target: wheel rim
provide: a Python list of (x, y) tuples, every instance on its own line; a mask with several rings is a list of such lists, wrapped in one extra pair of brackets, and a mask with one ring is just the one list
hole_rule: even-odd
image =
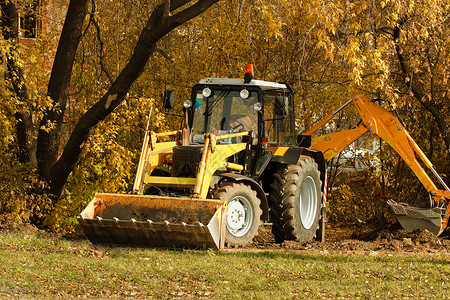
[(307, 176), (304, 180), (301, 191), (300, 196), (300, 217), (302, 225), (305, 229), (309, 229), (312, 225), (314, 221), (316, 216), (317, 206), (317, 201), (316, 184), (311, 176)]
[(236, 196), (228, 203), (227, 210), (227, 228), (230, 233), (234, 236), (240, 237), (246, 234), (250, 228), (253, 221), (252, 207), (249, 201), (244, 197), (240, 196)]

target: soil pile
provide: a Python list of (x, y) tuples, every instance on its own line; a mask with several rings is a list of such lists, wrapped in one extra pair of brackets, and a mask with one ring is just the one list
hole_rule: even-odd
[(415, 253), (419, 254), (434, 253), (446, 253), (450, 251), (450, 240), (445, 237), (437, 237), (427, 230), (423, 228), (416, 230), (412, 232), (408, 232), (396, 226), (382, 230), (374, 230), (360, 226), (348, 227), (334, 227), (328, 226), (326, 230), (326, 240), (324, 243), (316, 241), (310, 242), (300, 243), (293, 241), (285, 241), (282, 243), (275, 243), (270, 226), (261, 226), (259, 234), (254, 240), (253, 244), (244, 247), (244, 249), (275, 250), (307, 250), (308, 252), (348, 254), (357, 253), (367, 253), (375, 256), (378, 252), (401, 253)]

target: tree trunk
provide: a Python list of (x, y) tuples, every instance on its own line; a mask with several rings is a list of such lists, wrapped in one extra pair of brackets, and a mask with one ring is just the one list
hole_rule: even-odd
[(157, 42), (168, 33), (175, 28), (193, 18), (201, 14), (219, 0), (200, 0), (188, 7), (178, 11), (175, 15), (171, 16), (170, 13), (191, 2), (191, 0), (164, 0), (166, 1), (155, 8), (141, 33), (130, 60), (104, 96), (80, 118), (73, 131), (67, 143), (61, 156), (52, 169), (50, 174), (51, 194), (59, 196), (69, 175), (73, 170), (80, 157), (83, 147), (89, 136), (90, 132), (97, 124), (103, 120), (123, 101), (131, 86), (134, 82), (144, 70), (149, 58), (155, 51)]
[[(77, 49), (82, 36), (83, 24), (87, 14), (89, 0), (70, 1), (70, 2), (56, 53), (48, 86), (47, 94), (51, 98), (53, 107), (47, 109), (43, 118), (40, 123), (40, 127), (37, 144), (38, 174), (47, 181), (50, 181), (50, 170), (57, 161), (60, 141), (61, 129), (66, 105), (69, 95), (70, 81), (74, 62)], [(49, 127), (52, 129), (43, 130), (42, 127)]]

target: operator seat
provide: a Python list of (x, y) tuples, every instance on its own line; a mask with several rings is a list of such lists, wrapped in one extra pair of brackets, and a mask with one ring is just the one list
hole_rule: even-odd
[[(242, 114), (235, 114), (227, 118), (224, 117), (221, 122), (221, 129), (226, 130), (230, 130), (234, 133), (236, 133), (246, 131), (252, 131), (254, 134), (254, 129), (252, 121), (249, 116)], [(253, 137), (252, 140), (252, 145), (256, 145), (258, 141), (257, 138)]]

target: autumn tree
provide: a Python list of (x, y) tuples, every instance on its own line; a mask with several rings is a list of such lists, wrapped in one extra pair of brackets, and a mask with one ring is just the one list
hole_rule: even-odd
[[(59, 153), (62, 131), (62, 127), (70, 89), (73, 68), (79, 44), (89, 16), (96, 4), (94, 1), (83, 0), (79, 1), (70, 1), (58, 45), (47, 89), (49, 103), (44, 107), (38, 130), (37, 143), (33, 141), (34, 129), (30, 110), (18, 108), (14, 114), (16, 118), (16, 132), (20, 162), (25, 163), (36, 164), (38, 174), (49, 186), (49, 192), (55, 196), (54, 202), (56, 202), (69, 175), (75, 167), (79, 159), (85, 144), (92, 130), (121, 104), (125, 98), (131, 86), (144, 70), (150, 57), (158, 48), (158, 42), (166, 35), (175, 28), (204, 12), (219, 0), (202, 0), (198, 1), (182, 0), (167, 0), (153, 8), (140, 33), (132, 54), (126, 64), (117, 76), (111, 79), (111, 84), (97, 102), (82, 115), (73, 129), (60, 157)], [(18, 18), (17, 7), (23, 4), (12, 1), (1, 1), (3, 38), (10, 45), (4, 57), (8, 67), (5, 73), (9, 79), (11, 92), (23, 108), (29, 108), (31, 101), (21, 65), (17, 63), (15, 48), (18, 43)]]
[(448, 50), (448, 21), (449, 7), (445, 1), (386, 1), (353, 3), (334, 1), (322, 7), (321, 13), (316, 15), (324, 26), (318, 28), (316, 35), (324, 36), (321, 46), (332, 60), (339, 60), (346, 63), (348, 70), (347, 77), (352, 80), (354, 87), (368, 90), (374, 94), (381, 93), (403, 105), (416, 101), (422, 105), (434, 117), (434, 122), (439, 128), (441, 141), (445, 143), (447, 150), (447, 155), (450, 155), (448, 116), (449, 93), (447, 84), (449, 55)]

